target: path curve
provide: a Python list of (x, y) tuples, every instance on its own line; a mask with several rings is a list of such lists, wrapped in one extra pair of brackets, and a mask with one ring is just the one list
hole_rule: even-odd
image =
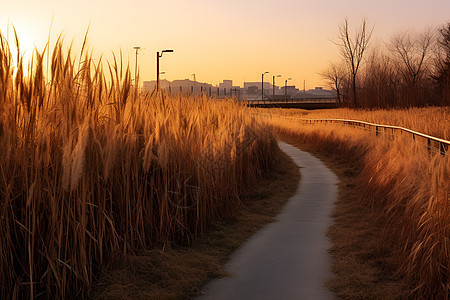
[(233, 276), (213, 280), (203, 288), (205, 295), (195, 298), (203, 300), (212, 299), (218, 300), (226, 299), (333, 299), (333, 294), (323, 286), (323, 281), (333, 275), (330, 270), (331, 264), (331, 258), (327, 251), (331, 247), (331, 243), (326, 236), (327, 229), (332, 223), (331, 215), (337, 195), (338, 177), (320, 161), (310, 154), (288, 144), (280, 142), (279, 147), (292, 158), (297, 165), (301, 167), (301, 178), (296, 194), (290, 198), (278, 216), (276, 222), (268, 224), (246, 241), (242, 247), (233, 253), (225, 268)]

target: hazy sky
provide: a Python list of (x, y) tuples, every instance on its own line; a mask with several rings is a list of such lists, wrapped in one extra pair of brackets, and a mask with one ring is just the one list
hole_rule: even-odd
[(53, 17), (52, 33), (56, 34), (64, 31), (68, 44), (74, 39), (74, 44), (80, 46), (89, 23), (89, 46), (94, 49), (94, 57), (98, 58), (101, 52), (106, 59), (111, 59), (111, 51), (118, 53), (121, 48), (126, 59), (130, 58), (130, 64), (134, 73), (134, 46), (143, 47), (138, 57), (141, 80), (155, 80), (155, 52), (162, 49), (174, 49), (174, 53), (165, 54), (161, 61), (161, 71), (167, 73), (162, 77), (169, 80), (191, 78), (194, 72), (198, 81), (216, 84), (223, 79), (231, 79), (242, 86), (243, 81), (261, 81), (261, 72), (268, 71), (267, 80), (271, 80), (273, 74), (282, 74), (282, 78), (277, 78), (277, 85), (283, 84), (286, 77), (293, 77), (291, 82), (301, 87), (306, 79), (306, 89), (323, 83), (318, 73), (339, 56), (338, 48), (329, 40), (337, 41), (338, 26), (347, 15), (353, 29), (364, 17), (375, 27), (372, 45), (388, 40), (392, 34), (406, 30), (420, 31), (428, 26), (438, 26), (450, 21), (450, 0), (317, 0), (313, 1), (285, 0), (163, 0), (157, 1), (145, 0), (78, 0), (74, 1), (54, 0), (0, 0), (0, 28), (3, 35), (7, 35), (8, 22), (15, 26), (24, 48), (30, 53), (34, 43), (40, 50), (45, 44)]

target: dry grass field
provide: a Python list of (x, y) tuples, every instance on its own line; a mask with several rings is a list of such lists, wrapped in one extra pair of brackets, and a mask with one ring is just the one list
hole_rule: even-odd
[(211, 223), (234, 214), (241, 205), (240, 197), (246, 186), (272, 170), (277, 161), (279, 150), (274, 136), (242, 106), (232, 101), (211, 101), (205, 97), (167, 97), (164, 93), (142, 94), (131, 84), (130, 69), (117, 57), (104, 71), (102, 62), (92, 60), (86, 46), (76, 55), (59, 40), (53, 49), (35, 53), (32, 64), (25, 66), (21, 56), (13, 57), (5, 37), (0, 37), (0, 299), (21, 298), (82, 296), (104, 264), (116, 255), (177, 241), (182, 244), (188, 244)]
[(211, 225), (237, 214), (247, 188), (275, 169), (280, 157), (274, 131), (329, 153), (337, 153), (360, 162), (361, 170), (356, 179), (361, 203), (382, 218), (383, 230), (379, 243), (391, 250), (396, 259), (396, 271), (409, 288), (409, 296), (415, 298), (446, 298), (450, 285), (449, 265), (450, 257), (450, 158), (436, 153), (428, 153), (427, 149), (404, 138), (379, 137), (359, 129), (332, 125), (309, 125), (282, 118), (286, 116), (304, 118), (346, 118), (401, 126), (449, 140), (449, 108), (428, 108), (387, 111), (370, 111), (342, 109), (316, 112), (297, 110), (264, 110), (273, 117), (258, 117), (253, 110), (231, 100), (214, 101), (203, 96), (196, 97), (168, 96), (162, 92), (142, 94), (132, 83), (129, 67), (123, 64), (120, 56), (108, 64), (93, 60), (85, 44), (77, 55), (59, 39), (54, 47), (35, 52), (32, 63), (26, 66), (21, 55), (13, 56), (5, 38), (0, 36), (0, 299), (85, 297), (89, 288), (107, 263), (123, 254), (134, 254), (151, 248), (190, 244)]
[(325, 110), (317, 110), (311, 111), (292, 109), (294, 110), (283, 110), (279, 112), (283, 115), (309, 119), (319, 119), (323, 118), (340, 119), (346, 119), (357, 120), (380, 124), (398, 126), (406, 128), (439, 138), (450, 140), (450, 107), (445, 107), (407, 108), (406, 109), (376, 110), (357, 110), (344, 108)]
[[(449, 266), (450, 250), (450, 156), (433, 152), (405, 137), (392, 139), (388, 136), (377, 136), (361, 129), (332, 124), (323, 125), (317, 124), (308, 125), (278, 116), (281, 115), (297, 116), (303, 118), (344, 118), (403, 126), (444, 138), (448, 137), (448, 108), (424, 108), (401, 111), (370, 111), (342, 109), (316, 112), (310, 112), (295, 110), (275, 111), (264, 111), (266, 122), (282, 135), (295, 139), (325, 153), (338, 153), (353, 161), (357, 160), (362, 167), (357, 177), (357, 187), (361, 193), (358, 200), (381, 218), (382, 228), (382, 238), (377, 242), (380, 248), (387, 247), (395, 258), (396, 272), (408, 287), (408, 297), (426, 299), (446, 299), (450, 286)], [(267, 116), (268, 112), (273, 113), (272, 117)]]

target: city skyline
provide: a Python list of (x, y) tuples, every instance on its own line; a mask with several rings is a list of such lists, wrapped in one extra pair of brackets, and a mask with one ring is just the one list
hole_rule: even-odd
[[(236, 97), (237, 100), (257, 100), (266, 99), (272, 101), (281, 101), (289, 99), (319, 99), (323, 100), (328, 99), (336, 99), (337, 95), (335, 90), (322, 87), (315, 87), (307, 90), (305, 86), (297, 88), (296, 86), (291, 84), (287, 85), (274, 85), (270, 82), (255, 82), (244, 82), (242, 86), (234, 85), (232, 80), (222, 80), (222, 82), (215, 86), (208, 83), (195, 81), (189, 79), (169, 81), (161, 78), (160, 83), (160, 88), (173, 95), (180, 93), (184, 95), (199, 95), (203, 94), (208, 96), (221, 98), (226, 97)], [(154, 91), (157, 84), (156, 80), (144, 81), (142, 87), (143, 91), (150, 92)], [(263, 86), (264, 92), (261, 91), (261, 86)], [(264, 98), (261, 97), (263, 92)]]
[(40, 2), (19, 0), (3, 3), (0, 13), (0, 29), (4, 35), (12, 36), (11, 23), (16, 29), (24, 51), (29, 56), (35, 46), (42, 51), (51, 30), (51, 43), (62, 31), (68, 45), (73, 38), (75, 50), (80, 48), (85, 34), (89, 27), (88, 42), (89, 48), (93, 50), (93, 59), (103, 58), (112, 62), (112, 51), (117, 55), (122, 51), (125, 62), (129, 62), (133, 75), (135, 62), (135, 46), (141, 47), (138, 57), (141, 84), (147, 80), (155, 80), (155, 53), (164, 49), (173, 49), (174, 53), (163, 56), (160, 67), (167, 79), (189, 78), (194, 73), (200, 81), (216, 84), (223, 78), (229, 78), (241, 85), (245, 81), (259, 81), (262, 72), (269, 71), (271, 75), (283, 75), (278, 79), (292, 78), (292, 84), (302, 86), (305, 79), (307, 87), (324, 86), (324, 82), (318, 73), (327, 68), (330, 62), (339, 58), (339, 49), (333, 42), (337, 42), (338, 26), (345, 17), (349, 18), (352, 29), (359, 25), (363, 18), (367, 18), (369, 25), (375, 27), (371, 44), (375, 47), (388, 40), (393, 34), (409, 30), (419, 32), (428, 27), (437, 27), (448, 21), (449, 2), (444, 0), (420, 1), (384, 1), (373, 3), (352, 0), (340, 1), (308, 1), (300, 3), (292, 0), (272, 1), (233, 0), (225, 2), (200, 0), (192, 1), (171, 0), (162, 2), (144, 1), (91, 1), (81, 0), (76, 2), (45, 0)]

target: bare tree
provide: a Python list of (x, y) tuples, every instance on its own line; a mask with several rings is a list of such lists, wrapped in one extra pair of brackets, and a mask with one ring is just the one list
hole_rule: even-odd
[(361, 102), (360, 104), (364, 107), (394, 107), (398, 105), (397, 100), (397, 95), (398, 77), (390, 57), (385, 52), (383, 48), (379, 47), (374, 47), (367, 53), (367, 57), (365, 60), (365, 65), (359, 77), (359, 86), (358, 90)]
[(442, 26), (439, 30), (439, 35), (437, 47), (435, 51), (434, 67), (433, 78), (437, 84), (438, 88), (438, 93), (440, 94), (441, 100), (440, 102), (444, 105), (450, 105), (450, 22)]
[(341, 91), (343, 87), (344, 80), (346, 75), (345, 68), (342, 64), (330, 63), (329, 67), (326, 71), (318, 73), (320, 74), (326, 81), (332, 88), (332, 89), (336, 91), (338, 103), (340, 106), (341, 102)]
[(373, 28), (369, 30), (367, 27), (367, 23), (364, 18), (362, 22), (360, 28), (356, 30), (354, 35), (352, 37), (349, 29), (349, 25), (348, 18), (345, 18), (343, 23), (339, 27), (339, 38), (340, 42), (336, 43), (340, 48), (342, 57), (346, 63), (349, 70), (352, 88), (353, 96), (353, 103), (356, 108), (358, 106), (357, 95), (357, 75), (360, 67), (363, 60), (364, 54), (366, 52), (373, 30)]
[(394, 55), (400, 63), (399, 66), (399, 71), (406, 83), (410, 84), (410, 88), (414, 88), (419, 80), (422, 79), (427, 70), (427, 64), (431, 57), (432, 50), (435, 34), (433, 30), (427, 28), (422, 34), (403, 33), (395, 35), (391, 40), (388, 48)]

